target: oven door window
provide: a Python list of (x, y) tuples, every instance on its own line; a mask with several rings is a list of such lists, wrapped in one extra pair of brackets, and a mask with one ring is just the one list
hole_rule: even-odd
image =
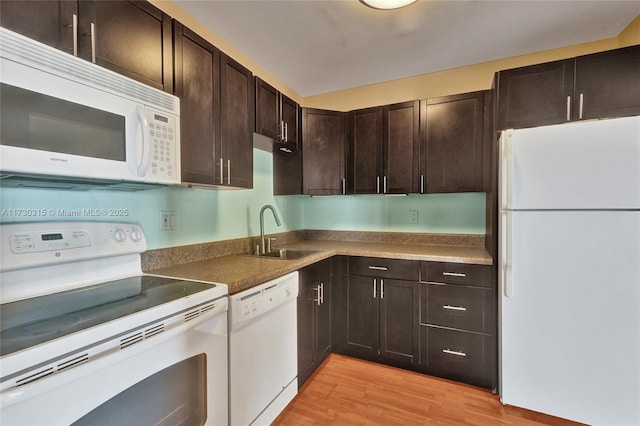
[(207, 418), (206, 371), (206, 354), (199, 354), (175, 364), (160, 371), (127, 389), (93, 410), (72, 424), (75, 425), (160, 425), (164, 426), (175, 425), (204, 425)]
[(125, 117), (2, 83), (0, 89), (0, 117), (2, 124), (0, 131), (0, 140), (2, 144), (16, 147), (111, 160), (126, 161)]

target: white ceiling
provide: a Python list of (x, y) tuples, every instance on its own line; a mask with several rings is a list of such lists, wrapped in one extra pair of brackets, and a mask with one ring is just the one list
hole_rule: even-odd
[(303, 97), (438, 71), (598, 40), (615, 37), (640, 13), (640, 1), (519, 1), (457, 1), (423, 0), (398, 10), (384, 11), (369, 9), (357, 0), (217, 0), (209, 1), (175, 0), (176, 4), (205, 24), (214, 32)]

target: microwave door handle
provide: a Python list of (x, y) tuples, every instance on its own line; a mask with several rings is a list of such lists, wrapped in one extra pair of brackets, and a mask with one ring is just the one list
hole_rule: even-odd
[(147, 120), (145, 116), (143, 107), (139, 106), (136, 108), (137, 116), (142, 128), (142, 157), (140, 161), (137, 166), (137, 170), (138, 176), (145, 176), (148, 168), (149, 163), (150, 149), (150, 145), (148, 139), (148, 124)]

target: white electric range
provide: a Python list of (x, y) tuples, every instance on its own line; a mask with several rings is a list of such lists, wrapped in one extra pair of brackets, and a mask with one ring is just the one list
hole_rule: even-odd
[(227, 285), (148, 275), (141, 272), (140, 253), (146, 250), (146, 239), (138, 224), (106, 222), (34, 222), (0, 225), (1, 254), (0, 263), (0, 419), (1, 425), (120, 424), (228, 424)]

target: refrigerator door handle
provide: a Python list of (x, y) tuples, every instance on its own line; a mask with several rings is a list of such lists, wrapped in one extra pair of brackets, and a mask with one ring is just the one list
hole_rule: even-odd
[(509, 205), (509, 186), (510, 177), (509, 175), (511, 159), (511, 130), (506, 130), (502, 132), (499, 143), (500, 149), (500, 190), (499, 197), (500, 209), (505, 210)]
[(510, 223), (511, 219), (509, 213), (505, 211), (501, 211), (501, 225), (500, 264), (501, 284), (503, 293), (505, 297), (511, 297), (513, 294), (512, 284), (509, 278), (508, 270), (510, 265), (511, 258), (510, 251), (511, 229)]

